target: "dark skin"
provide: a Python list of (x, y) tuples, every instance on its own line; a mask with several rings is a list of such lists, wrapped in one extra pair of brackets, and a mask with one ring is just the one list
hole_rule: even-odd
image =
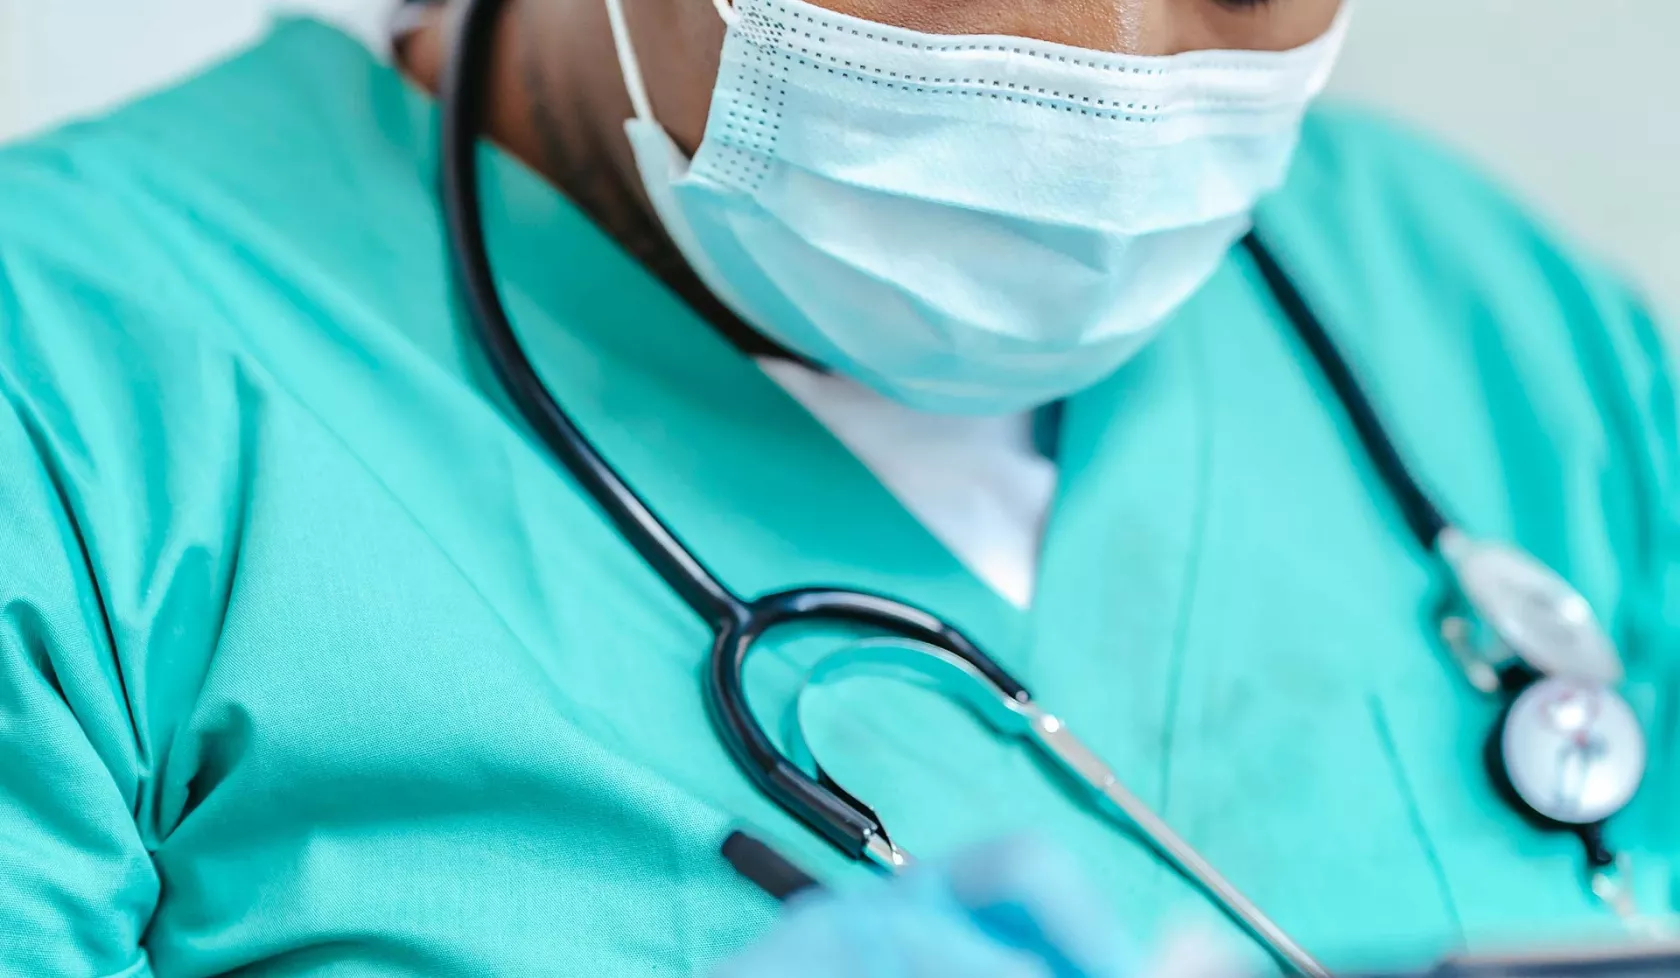
[[(645, 197), (622, 125), (633, 113), (617, 61), (604, 0), (509, 0), (499, 42), (489, 135), (560, 188), (611, 235), (710, 321), (750, 352), (765, 352), (764, 342), (748, 330), (705, 289), (660, 228)], [(884, 0), (811, 0), (818, 5), (853, 16), (929, 33), (1014, 35), (1098, 50), (1155, 55), (1207, 49), (1284, 50), (1307, 42), (1326, 31), (1342, 0)], [(626, 16), (658, 121), (690, 156), (701, 143), (726, 30), (710, 0), (624, 0)], [(425, 88), (436, 92), (448, 48), (449, 14), (438, 11), (399, 53), (406, 71)]]

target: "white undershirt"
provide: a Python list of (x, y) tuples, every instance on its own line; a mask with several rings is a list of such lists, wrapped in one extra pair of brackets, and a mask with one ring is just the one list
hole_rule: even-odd
[(1056, 466), (1035, 447), (1032, 413), (982, 418), (931, 414), (915, 411), (843, 377), (818, 372), (787, 360), (760, 359), (761, 368), (835, 435), (920, 522), (981, 580), (1017, 607), (1030, 607), (1036, 576), (1042, 531), (1057, 483)]

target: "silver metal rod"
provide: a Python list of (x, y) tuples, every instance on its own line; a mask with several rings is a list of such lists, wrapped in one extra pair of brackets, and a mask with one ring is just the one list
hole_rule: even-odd
[(1286, 967), (1309, 978), (1329, 978), (1330, 973), (1159, 817), (1121, 783), (1113, 771), (1057, 718), (1032, 705), (1024, 703), (1022, 712), (1030, 719), (1035, 738), (1054, 759), (1103, 798), (1137, 829), (1151, 848), (1201, 890), (1220, 909)]
[(868, 859), (882, 869), (895, 874), (913, 863), (913, 858), (883, 835), (873, 834), (865, 841), (864, 854)]

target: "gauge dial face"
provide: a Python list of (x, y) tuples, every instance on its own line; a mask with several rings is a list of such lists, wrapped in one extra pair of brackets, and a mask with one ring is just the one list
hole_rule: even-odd
[(1506, 718), (1500, 748), (1511, 785), (1521, 799), (1542, 816), (1569, 825), (1588, 825), (1607, 819), (1627, 805), (1641, 784), (1647, 762), (1647, 745), (1637, 718), (1623, 697), (1603, 684), (1556, 676), (1536, 682), (1518, 697)]

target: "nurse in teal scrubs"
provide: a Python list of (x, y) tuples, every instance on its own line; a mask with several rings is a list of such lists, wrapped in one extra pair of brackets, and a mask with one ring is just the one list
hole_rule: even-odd
[[(1580, 843), (1521, 821), (1481, 773), (1481, 744), (1499, 709), (1454, 667), (1434, 628), (1442, 569), (1416, 542), (1238, 236), (1250, 215), (1351, 362), (1410, 466), (1468, 531), (1524, 546), (1586, 595), (1617, 641), (1652, 758), (1640, 795), (1611, 825), (1644, 914), (1676, 907), (1680, 472), (1671, 384), (1656, 326), (1614, 276), (1560, 244), (1452, 155), (1387, 122), (1307, 103), (1322, 82), (1346, 19), (1335, 0), (913, 3), (908, 0), (518, 0), (498, 48), (483, 216), (503, 293), (542, 378), (604, 455), (737, 593), (825, 583), (897, 595), (957, 623), (1071, 724), (1145, 800), (1298, 941), (1329, 964), (1420, 961), (1449, 950), (1625, 934), (1625, 924), (1583, 886)], [(1171, 871), (960, 709), (924, 691), (871, 678), (823, 689), (806, 710), (806, 735), (837, 779), (872, 804), (927, 869), (890, 883), (850, 863), (756, 791), (712, 732), (698, 683), (710, 631), (609, 525), (521, 422), (489, 369), (454, 289), (439, 208), (435, 87), (451, 24), (438, 16), (407, 39), (394, 66), (321, 23), (285, 21), (253, 49), (168, 92), (0, 153), (0, 973), (37, 976), (534, 975), (780, 975), (1128, 975), (1126, 943), (1145, 953), (1179, 925), (1228, 927)], [(787, 915), (719, 858), (719, 842), (743, 826), (830, 884)], [(761, 652), (747, 678), (754, 711), (776, 731), (809, 664), (846, 637), (804, 634)]]

